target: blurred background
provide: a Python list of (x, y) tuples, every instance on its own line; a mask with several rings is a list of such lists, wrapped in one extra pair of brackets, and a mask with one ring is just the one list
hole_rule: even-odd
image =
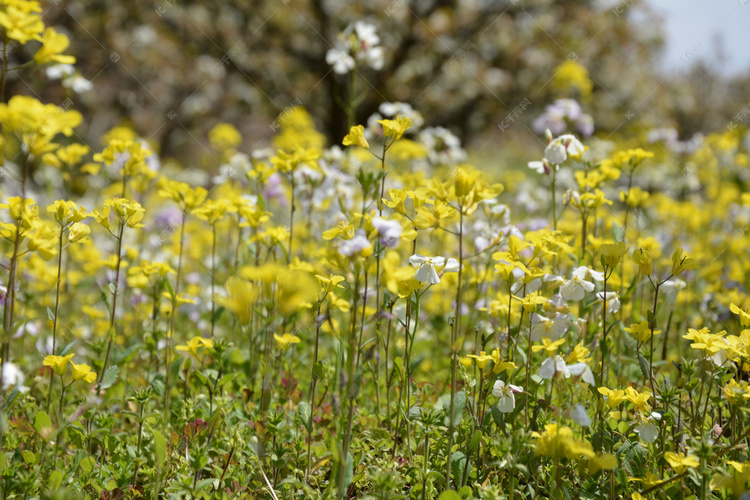
[[(606, 138), (615, 133), (685, 145), (698, 134), (723, 129), (733, 122), (750, 120), (750, 3), (745, 0), (596, 1), (576, 0), (418, 0), (375, 0), (364, 2), (329, 0), (218, 1), (158, 0), (58, 0), (45, 4), (44, 22), (71, 37), (70, 53), (78, 57), (74, 78), (53, 68), (18, 71), (9, 76), (8, 95), (31, 94), (56, 104), (72, 97), (74, 107), (83, 113), (82, 140), (99, 150), (103, 133), (116, 125), (129, 125), (165, 157), (211, 170), (220, 166), (208, 147), (208, 131), (219, 122), (233, 123), (245, 138), (239, 150), (248, 153), (268, 146), (281, 118), (293, 106), (304, 105), (330, 144), (339, 144), (351, 121), (346, 108), (350, 98), (357, 100), (355, 123), (394, 111), (381, 108), (385, 102), (405, 102), (420, 114), (426, 125), (445, 127), (470, 151), (483, 151), (484, 156), (506, 147), (530, 146), (524, 161), (537, 156), (544, 127)], [(356, 35), (356, 43), (373, 43), (379, 50), (368, 53), (369, 60), (352, 68), (336, 66), (336, 50), (351, 41), (354, 21), (363, 21), (375, 31)], [(9, 51), (8, 62), (29, 60), (35, 50), (22, 45)], [(49, 82), (49, 78), (64, 78), (64, 85)]]

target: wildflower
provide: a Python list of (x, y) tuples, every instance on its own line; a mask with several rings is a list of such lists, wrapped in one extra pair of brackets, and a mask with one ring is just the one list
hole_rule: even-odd
[(569, 427), (560, 425), (555, 423), (545, 425), (545, 430), (541, 433), (535, 432), (531, 435), (535, 440), (534, 452), (538, 455), (556, 458), (567, 458), (572, 460), (583, 458), (591, 458), (595, 457), (591, 444), (587, 441), (574, 439), (573, 432)]
[(373, 227), (377, 230), (379, 236), (381, 245), (387, 248), (396, 248), (399, 244), (401, 235), (403, 230), (401, 225), (398, 221), (385, 219), (378, 217), (373, 217), (372, 222)]
[(639, 248), (633, 251), (632, 258), (633, 262), (638, 265), (641, 272), (644, 276), (649, 276), (652, 272), (652, 254), (650, 249)]
[(561, 296), (569, 301), (578, 301), (583, 300), (586, 292), (592, 292), (595, 288), (594, 282), (586, 281), (587, 274), (599, 281), (603, 281), (603, 275), (584, 266), (581, 266), (574, 269), (570, 280), (566, 281), (564, 285), (560, 289)]
[(369, 143), (364, 135), (364, 125), (358, 125), (356, 126), (352, 126), (348, 134), (344, 138), (342, 142), (344, 146), (357, 145), (365, 149), (369, 148)]
[(617, 292), (607, 292), (606, 295), (602, 292), (597, 292), (596, 295), (598, 301), (603, 302), (606, 296), (607, 312), (610, 313), (615, 313), (619, 311), (621, 307), (619, 296)]
[(214, 345), (213, 340), (197, 336), (189, 340), (186, 345), (179, 345), (175, 347), (176, 350), (186, 352), (196, 357), (198, 356), (198, 349), (205, 348), (212, 349)]
[(412, 126), (412, 122), (408, 117), (400, 116), (393, 120), (387, 119), (377, 121), (383, 128), (384, 135), (387, 137), (391, 137), (394, 142), (400, 139), (408, 129)]
[(328, 278), (320, 275), (315, 275), (316, 279), (317, 278), (323, 292), (328, 293), (332, 292), (335, 288), (345, 288), (339, 283), (345, 281), (345, 277), (331, 274)]
[(522, 306), (526, 312), (534, 312), (538, 306), (546, 303), (548, 299), (544, 297), (536, 292), (533, 292), (528, 294), (523, 298), (512, 296), (517, 300), (521, 301)]
[(74, 381), (83, 380), (88, 383), (93, 383), (96, 379), (96, 373), (92, 371), (90, 365), (83, 364), (77, 365), (71, 361), (72, 375)]
[(743, 405), (750, 400), (750, 384), (746, 381), (742, 380), (738, 383), (733, 377), (722, 390), (726, 399), (732, 404)]
[(517, 368), (514, 362), (501, 360), (499, 348), (492, 351), (493, 369), (493, 373), (498, 374), (508, 370)]
[(178, 205), (183, 214), (188, 214), (203, 204), (208, 194), (206, 189), (200, 186), (192, 188), (186, 183), (171, 180), (158, 192), (160, 196), (170, 199)]
[(497, 405), (498, 410), (503, 413), (511, 413), (515, 407), (515, 398), (514, 394), (523, 392), (523, 388), (512, 384), (507, 384), (501, 380), (497, 380), (494, 385), (492, 391), (493, 395), (499, 398)]
[(43, 361), (43, 366), (48, 366), (52, 368), (56, 374), (62, 376), (65, 372), (69, 363), (75, 354), (72, 353), (65, 356), (50, 355), (45, 357)]
[(739, 316), (741, 326), (744, 328), (750, 327), (750, 307), (741, 308), (733, 303), (730, 303), (730, 311), (735, 314)]
[(694, 455), (686, 455), (682, 453), (677, 453), (666, 451), (663, 456), (673, 469), (676, 474), (682, 474), (688, 468), (695, 468), (700, 466), (700, 460)]
[(636, 391), (633, 387), (627, 387), (625, 391), (625, 398), (630, 402), (643, 413), (647, 413), (650, 411), (651, 407), (648, 401), (651, 398), (651, 394), (647, 392), (640, 392)]
[(583, 427), (588, 427), (591, 425), (592, 421), (584, 407), (578, 404), (572, 406), (568, 413), (570, 419), (574, 421), (577, 424)]
[(276, 341), (278, 346), (281, 350), (285, 350), (296, 344), (302, 340), (297, 336), (289, 333), (285, 333), (281, 336), (274, 334), (274, 338)]
[(598, 248), (601, 255), (601, 261), (603, 266), (611, 269), (616, 267), (619, 263), (623, 256), (627, 253), (628, 249), (627, 245), (623, 242), (618, 242), (614, 243), (609, 243), (603, 244)]
[(682, 255), (683, 251), (680, 247), (673, 254), (671, 258), (672, 262), (672, 268), (671, 272), (673, 276), (678, 276), (686, 270), (690, 270), (697, 269), (700, 265), (693, 259)]
[(613, 390), (604, 387), (600, 387), (596, 390), (603, 396), (604, 396), (609, 408), (614, 408), (620, 405), (625, 399), (625, 391), (618, 389)]
[(363, 230), (359, 230), (355, 234), (353, 238), (343, 241), (340, 245), (338, 251), (341, 256), (352, 257), (360, 253), (365, 257), (372, 254), (372, 246)]
[(640, 438), (649, 443), (653, 443), (658, 436), (658, 429), (656, 422), (661, 421), (661, 414), (654, 412), (651, 413), (646, 415), (647, 414), (637, 413), (637, 421), (638, 423), (634, 429), (635, 432), (639, 434)]
[(477, 365), (480, 370), (484, 370), (489, 362), (493, 360), (492, 356), (487, 355), (485, 351), (481, 351), (479, 355), (470, 354), (467, 356), (476, 360)]
[(415, 279), (421, 282), (427, 282), (431, 284), (436, 284), (440, 283), (440, 279), (435, 268), (444, 266), (442, 272), (457, 272), (459, 268), (459, 262), (453, 258), (448, 258), (447, 264), (444, 257), (439, 256), (433, 257), (428, 257), (420, 254), (416, 254), (408, 258), (410, 264), (414, 267), (418, 268), (414, 276)]
[[(641, 321), (643, 322), (631, 324), (630, 327), (625, 327), (624, 330), (629, 333), (637, 342), (642, 343), (646, 341), (651, 338), (652, 332), (648, 321)], [(652, 335), (657, 335), (661, 333), (661, 330), (654, 330)]]
[(570, 319), (569, 315), (565, 314), (556, 314), (554, 318), (548, 318), (535, 312), (531, 314), (531, 340), (537, 342), (541, 341), (545, 337), (551, 340), (556, 340), (568, 330)]
[(84, 238), (90, 234), (90, 227), (86, 224), (75, 222), (70, 226), (69, 231), (68, 240), (72, 243), (77, 242)]
[(61, 54), (69, 47), (69, 41), (67, 36), (57, 32), (52, 28), (48, 27), (44, 32), (42, 38), (42, 47), (38, 50), (34, 56), (34, 61), (38, 64), (44, 64), (50, 62), (55, 62), (63, 64), (74, 64), (76, 60), (75, 56)]

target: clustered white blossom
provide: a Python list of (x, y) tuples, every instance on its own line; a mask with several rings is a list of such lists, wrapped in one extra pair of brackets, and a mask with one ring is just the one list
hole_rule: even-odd
[(383, 49), (380, 45), (380, 39), (374, 25), (361, 21), (350, 23), (338, 37), (334, 47), (328, 50), (326, 57), (326, 62), (333, 67), (335, 73), (344, 75), (352, 71), (359, 64), (363, 64), (373, 69), (378, 70), (383, 69), (384, 55)]

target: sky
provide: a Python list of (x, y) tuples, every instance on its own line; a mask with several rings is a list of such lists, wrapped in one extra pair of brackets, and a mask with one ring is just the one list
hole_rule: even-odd
[(688, 69), (693, 62), (699, 60), (705, 61), (724, 75), (730, 76), (750, 72), (750, 0), (647, 0), (648, 4), (663, 17), (664, 22), (666, 49), (661, 62), (664, 70), (680, 72)]

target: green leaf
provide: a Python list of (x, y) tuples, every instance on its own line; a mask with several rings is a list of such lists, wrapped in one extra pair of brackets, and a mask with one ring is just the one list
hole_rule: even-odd
[(36, 462), (36, 455), (32, 452), (27, 450), (23, 450), (21, 453), (23, 459), (26, 464), (31, 465), (35, 464)]
[(37, 432), (37, 433), (41, 434), (44, 429), (52, 427), (52, 423), (48, 415), (43, 411), (39, 411), (35, 417), (34, 424), (34, 428)]
[(50, 321), (55, 322), (55, 316), (50, 307), (47, 307), (47, 315)]
[(472, 437), (469, 444), (469, 453), (471, 453), (476, 450), (480, 443), (481, 438), (482, 434), (481, 431), (477, 430)]
[(94, 458), (89, 456), (81, 460), (80, 465), (81, 469), (86, 476), (90, 475), (94, 469), (96, 462)]
[(195, 377), (199, 380), (199, 382), (210, 390), (212, 390), (213, 387), (208, 377), (201, 372), (197, 370), (193, 372)]
[(643, 375), (645, 379), (650, 379), (651, 366), (648, 360), (640, 354), (638, 354), (638, 359), (640, 368)]
[(302, 423), (309, 433), (311, 432), (310, 424), (311, 408), (310, 404), (304, 401), (301, 401), (298, 406), (298, 414)]
[[(455, 394), (454, 403), (453, 413), (454, 419), (454, 425), (458, 426), (461, 421), (463, 416), (463, 412), (466, 404), (467, 398), (465, 391), (460, 391)], [(450, 426), (450, 420), (449, 415), (446, 415), (444, 422), (446, 426)], [(448, 413), (450, 410), (450, 405), (449, 400), (445, 407)]]
[[(452, 454), (451, 459), (451, 469), (455, 483), (459, 483), (462, 479), (464, 470), (467, 458), (465, 454), (461, 451), (457, 451)], [(467, 471), (467, 477), (471, 470), (470, 464)]]
[(160, 467), (163, 465), (166, 454), (166, 439), (159, 431), (153, 430), (153, 437), (155, 457), (155, 464)]
[(59, 489), (62, 482), (62, 473), (58, 470), (54, 470), (50, 475), (48, 481), (48, 486), (50, 490), (55, 491)]
[(462, 500), (462, 497), (454, 490), (445, 490), (438, 498), (438, 500)]
[(73, 341), (66, 345), (60, 353), (59, 355), (61, 356), (65, 356), (72, 348), (73, 346), (76, 342), (76, 340), (73, 340)]
[(472, 490), (470, 486), (463, 486), (463, 487), (459, 489), (458, 493), (461, 497), (463, 499), (467, 499), (472, 498)]
[(105, 372), (101, 382), (101, 389), (106, 389), (112, 386), (116, 382), (118, 375), (119, 370), (117, 366), (109, 366)]
[(318, 380), (323, 379), (324, 375), (324, 366), (322, 361), (318, 361), (313, 367), (312, 372), (313, 376), (313, 380)]

